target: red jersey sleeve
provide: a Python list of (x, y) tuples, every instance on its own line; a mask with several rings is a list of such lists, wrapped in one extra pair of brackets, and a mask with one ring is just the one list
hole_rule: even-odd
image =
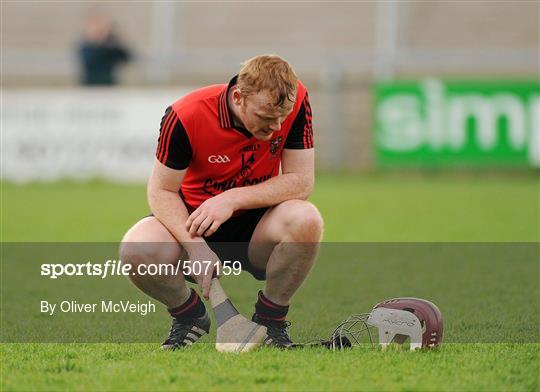
[(296, 117), (290, 130), (284, 146), (287, 149), (309, 149), (314, 147), (312, 123), (312, 112), (307, 91)]
[(188, 167), (192, 157), (192, 148), (185, 129), (176, 112), (170, 107), (168, 107), (161, 121), (160, 132), (156, 154), (156, 158), (163, 164), (168, 167), (177, 170), (182, 170)]

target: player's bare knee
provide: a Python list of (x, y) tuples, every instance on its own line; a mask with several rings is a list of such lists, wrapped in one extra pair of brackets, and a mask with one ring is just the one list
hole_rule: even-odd
[(181, 249), (178, 244), (172, 243), (159, 243), (137, 242), (125, 242), (121, 244), (120, 251), (120, 257), (123, 263), (132, 265), (135, 268), (142, 264), (173, 264), (178, 261)]
[(144, 243), (128, 242), (123, 242), (120, 247), (119, 254), (123, 264), (128, 264), (135, 268), (142, 264), (147, 264), (151, 259), (151, 255), (146, 248)]
[(286, 232), (293, 236), (293, 239), (297, 241), (316, 242), (320, 241), (324, 226), (324, 222), (317, 208), (310, 202), (302, 200), (291, 200), (287, 208), (285, 223)]
[(175, 264), (179, 259), (182, 253), (182, 247), (168, 232), (163, 225), (153, 217), (146, 217), (135, 224), (125, 235), (120, 246), (119, 252), (121, 260), (125, 264), (129, 264), (136, 268), (139, 264)]

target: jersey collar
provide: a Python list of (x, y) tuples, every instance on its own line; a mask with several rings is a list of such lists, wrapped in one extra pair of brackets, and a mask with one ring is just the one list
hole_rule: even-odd
[(227, 86), (220, 94), (218, 100), (218, 114), (220, 126), (221, 128), (228, 129), (232, 128), (241, 133), (248, 138), (251, 138), (253, 135), (246, 129), (242, 127), (238, 126), (234, 124), (233, 114), (228, 102), (228, 94), (230, 90), (237, 82), (238, 75), (235, 75), (230, 81)]

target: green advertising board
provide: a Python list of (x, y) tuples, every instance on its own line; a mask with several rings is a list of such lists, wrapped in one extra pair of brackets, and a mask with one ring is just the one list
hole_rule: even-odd
[(445, 81), (430, 78), (411, 82), (400, 81), (379, 83), (375, 85), (374, 115), (375, 146), (378, 165), (385, 167), (540, 167), (540, 83), (536, 81), (495, 82)]

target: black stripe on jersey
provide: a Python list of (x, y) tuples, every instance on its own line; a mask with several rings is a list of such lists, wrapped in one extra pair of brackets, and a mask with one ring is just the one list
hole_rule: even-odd
[(172, 108), (168, 107), (166, 110), (164, 115), (161, 120), (160, 127), (160, 134), (158, 140), (158, 146), (156, 154), (156, 158), (157, 156), (158, 160), (162, 153), (162, 143), (163, 141), (162, 130), (165, 129), (166, 124), (170, 119), (169, 115)]
[(314, 147), (313, 139), (312, 118), (312, 112), (307, 91), (300, 108), (289, 132), (284, 148), (291, 149), (309, 149)]
[(172, 118), (167, 128), (166, 142), (164, 150), (164, 155), (162, 159), (162, 160), (167, 161), (169, 154), (169, 147), (172, 135), (174, 128), (178, 122), (179, 120), (176, 114), (174, 114), (174, 118)]
[(230, 86), (230, 84), (220, 95), (218, 99), (218, 106), (220, 126), (223, 128), (231, 128), (232, 124), (231, 119), (229, 115), (229, 110), (227, 100), (228, 93)]
[(163, 127), (160, 133), (160, 149), (159, 147), (158, 157), (160, 161), (166, 161), (166, 156), (168, 155), (167, 146), (169, 145), (173, 127), (177, 121), (177, 117), (175, 111), (170, 111), (165, 122)]
[(226, 92), (226, 90), (225, 89), (225, 93), (221, 93), (218, 100), (218, 111), (219, 115), (220, 125), (222, 128), (227, 128), (227, 124), (225, 123), (224, 116), (223, 104), (224, 100), (224, 95)]
[(304, 148), (306, 149), (313, 148), (314, 145), (313, 140), (312, 116), (311, 106), (310, 106), (308, 97), (306, 92), (306, 96), (303, 103), (305, 114), (306, 121), (304, 125)]
[(156, 158), (163, 164), (168, 167), (177, 170), (182, 170), (188, 167), (193, 154), (191, 145), (185, 129), (182, 123), (174, 111), (169, 107), (166, 111), (161, 123), (158, 147), (156, 154)]
[[(233, 115), (231, 110), (228, 104), (228, 94), (231, 88), (237, 83), (238, 75), (235, 75), (229, 82), (227, 86), (220, 94), (218, 98), (218, 114), (220, 126), (222, 128), (234, 128), (240, 131), (245, 134), (242, 130), (234, 126)], [(245, 136), (251, 137), (252, 135), (248, 133), (249, 134)]]

